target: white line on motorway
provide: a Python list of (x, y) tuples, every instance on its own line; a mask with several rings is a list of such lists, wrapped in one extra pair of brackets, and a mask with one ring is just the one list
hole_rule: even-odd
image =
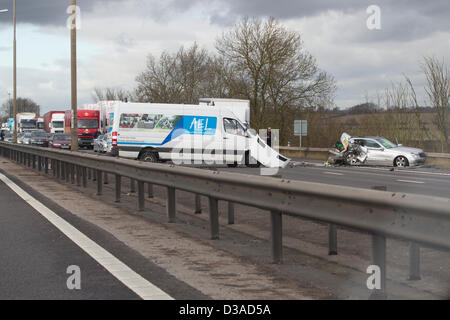
[(11, 189), (64, 234), (72, 241), (82, 249), (127, 287), (144, 300), (173, 300), (173, 298), (138, 274), (114, 256), (70, 224), (51, 210), (38, 201), (4, 175), (0, 173), (0, 179)]
[(324, 174), (338, 175), (340, 176), (344, 175), (342, 173), (338, 173), (334, 172), (325, 171)]
[(399, 182), (412, 183), (419, 184), (423, 184), (426, 182), (421, 181), (407, 180), (395, 180)]

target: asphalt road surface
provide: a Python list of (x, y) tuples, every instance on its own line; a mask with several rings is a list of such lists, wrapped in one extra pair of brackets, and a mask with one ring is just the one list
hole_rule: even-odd
[[(427, 168), (419, 168), (395, 169), (384, 167), (335, 167), (313, 166), (299, 166), (289, 167), (280, 170), (279, 174), (285, 179), (289, 179), (345, 186), (368, 189), (377, 186), (385, 186), (387, 191), (418, 194), (448, 198), (450, 195), (450, 171)], [(242, 167), (236, 168), (219, 168), (220, 171), (230, 171), (238, 173), (253, 174), (260, 174), (260, 170)]]
[[(297, 180), (353, 187), (357, 188), (370, 189), (374, 187), (386, 187), (387, 191), (417, 194), (449, 198), (450, 196), (450, 169), (439, 169), (424, 167), (410, 167), (402, 169), (389, 167), (374, 167), (364, 166), (358, 167), (338, 166), (327, 167), (323, 166), (323, 162), (311, 160), (299, 161), (293, 160), (291, 164), (275, 173), (285, 179)], [(223, 171), (255, 175), (260, 175), (262, 171), (258, 168), (248, 168), (244, 166), (240, 166), (236, 168), (229, 168), (223, 165), (210, 166), (204, 165), (188, 165), (186, 166)], [(85, 151), (83, 152), (94, 153), (93, 151)]]
[[(47, 199), (39, 197), (35, 192), (27, 188), (23, 189), (1, 174), (0, 184), (0, 300), (8, 299), (84, 299), (130, 300), (139, 299), (164, 299), (192, 297), (202, 299), (206, 298), (193, 289), (168, 275), (163, 270), (149, 262), (134, 251), (119, 242), (104, 231), (76, 218)], [(155, 280), (164, 284), (166, 292), (151, 283)], [(142, 276), (132, 269), (139, 269)]]

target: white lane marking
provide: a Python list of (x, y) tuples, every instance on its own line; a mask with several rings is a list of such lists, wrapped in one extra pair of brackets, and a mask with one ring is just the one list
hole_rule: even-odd
[[(450, 176), (450, 173), (429, 172), (428, 172), (403, 169), (400, 169), (394, 168), (394, 172), (399, 173), (405, 172), (408, 173), (415, 173), (422, 174), (435, 175), (446, 176)], [(383, 168), (369, 167), (361, 167), (356, 169), (362, 170), (361, 171), (365, 169), (374, 170), (387, 171), (390, 167)]]
[(337, 175), (342, 176), (343, 174), (344, 173), (339, 173), (326, 171), (323, 173), (326, 174)]
[(426, 182), (421, 181), (407, 180), (395, 180), (399, 182), (412, 183), (419, 184), (423, 184)]
[(116, 278), (144, 300), (173, 300), (173, 298), (138, 274), (110, 253), (93, 241), (54, 212), (45, 206), (30, 195), (4, 175), (0, 173), (0, 178), (5, 184), (51, 223), (71, 240), (88, 254)]

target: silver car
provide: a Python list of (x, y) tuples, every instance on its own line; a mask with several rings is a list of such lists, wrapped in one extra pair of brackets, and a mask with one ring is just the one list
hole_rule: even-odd
[(96, 140), (95, 138), (93, 145), (94, 144), (93, 148), (94, 152), (105, 153), (107, 152), (107, 136), (105, 135), (99, 135)]
[(401, 167), (421, 165), (425, 163), (426, 155), (422, 149), (405, 147), (400, 144), (398, 145), (393, 143), (387, 139), (382, 137), (352, 137), (349, 142), (356, 142), (367, 148), (368, 152), (367, 158), (364, 164), (373, 165), (383, 165)]

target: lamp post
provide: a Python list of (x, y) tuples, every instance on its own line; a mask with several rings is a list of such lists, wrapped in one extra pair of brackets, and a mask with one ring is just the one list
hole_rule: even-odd
[(78, 151), (78, 134), (77, 111), (77, 67), (76, 56), (77, 52), (76, 45), (76, 15), (76, 0), (71, 0), (72, 15), (71, 34), (71, 98), (72, 118), (71, 141), (71, 150)]
[(13, 0), (13, 20), (14, 30), (13, 51), (13, 114), (14, 122), (13, 139), (13, 143), (17, 143), (17, 73), (16, 68), (17, 64), (16, 47), (16, 0)]

